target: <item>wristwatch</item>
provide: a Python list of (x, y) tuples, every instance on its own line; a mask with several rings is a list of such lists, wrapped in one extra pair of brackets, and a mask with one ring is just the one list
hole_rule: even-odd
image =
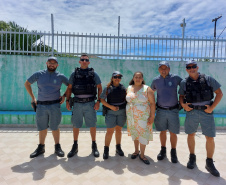
[(96, 100), (100, 103), (101, 102), (100, 99)]

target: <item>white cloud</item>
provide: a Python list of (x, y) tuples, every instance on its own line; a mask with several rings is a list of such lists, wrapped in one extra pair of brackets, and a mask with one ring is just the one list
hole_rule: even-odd
[[(21, 26), (26, 27), (30, 30), (47, 31), (51, 31), (51, 19), (50, 14), (54, 13), (54, 21), (55, 31), (87, 33), (99, 33), (117, 35), (118, 31), (118, 16), (121, 16), (120, 34), (145, 35), (181, 35), (181, 29), (180, 24), (185, 17), (187, 23), (186, 30), (186, 36), (213, 36), (214, 23), (212, 23), (212, 19), (223, 13), (223, 17), (217, 22), (217, 34), (218, 36), (226, 25), (226, 18), (224, 14), (226, 7), (225, 0), (208, 0), (204, 1), (200, 0), (192, 0), (188, 1), (182, 0), (161, 0), (157, 1), (153, 0), (113, 0), (101, 0), (97, 1), (79, 0), (74, 1), (68, 0), (65, 1), (61, 0), (25, 0), (21, 1), (9, 0), (0, 0), (0, 4), (2, 8), (0, 14), (0, 19), (6, 21), (14, 21)], [(226, 36), (226, 30), (221, 36)]]

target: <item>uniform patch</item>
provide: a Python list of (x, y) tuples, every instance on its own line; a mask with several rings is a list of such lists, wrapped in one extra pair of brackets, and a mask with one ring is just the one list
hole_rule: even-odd
[(57, 82), (57, 80), (55, 78), (53, 82), (55, 85)]
[(168, 85), (171, 86), (172, 86), (172, 82), (168, 82)]

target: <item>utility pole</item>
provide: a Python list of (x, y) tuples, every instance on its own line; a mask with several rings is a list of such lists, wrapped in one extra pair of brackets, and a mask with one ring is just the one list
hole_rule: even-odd
[(215, 22), (214, 31), (214, 41), (213, 54), (213, 61), (214, 63), (215, 54), (215, 50), (216, 36), (216, 28), (217, 20), (221, 18), (223, 16), (219, 16), (216, 18), (211, 20), (213, 21), (211, 22)]
[(51, 25), (52, 39), (52, 48), (51, 55), (54, 56), (54, 21), (53, 14), (51, 14)]
[(183, 21), (180, 25), (182, 28), (182, 42), (181, 55), (181, 61), (183, 61), (183, 57), (184, 43), (185, 29), (186, 25), (185, 21), (185, 17), (182, 21)]
[(117, 57), (119, 60), (119, 43), (120, 29), (120, 16), (118, 16), (118, 42), (117, 55), (118, 55)]

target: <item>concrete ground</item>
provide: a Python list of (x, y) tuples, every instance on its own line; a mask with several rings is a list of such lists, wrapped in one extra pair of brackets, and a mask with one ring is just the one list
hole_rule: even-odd
[[(113, 138), (110, 148), (110, 158), (107, 160), (103, 160), (103, 154), (105, 133), (105, 129), (97, 129), (97, 142), (100, 153), (100, 158), (94, 158), (91, 154), (91, 142), (89, 130), (85, 129), (81, 130), (79, 137), (79, 150), (77, 155), (69, 159), (67, 157), (59, 158), (54, 153), (54, 144), (51, 132), (48, 132), (46, 140), (46, 150), (45, 154), (30, 160), (29, 155), (36, 149), (38, 142), (38, 133), (35, 128), (8, 128), (0, 127), (0, 185), (6, 185), (17, 184), (15, 185), (50, 184), (58, 185), (63, 184), (79, 184), (86, 185), (96, 184), (100, 185), (123, 184), (133, 185), (137, 184), (146, 185), (144, 184), (163, 185), (168, 184), (172, 185), (181, 184), (194, 185), (192, 184), (205, 185), (226, 185), (226, 131), (218, 131), (215, 140), (216, 146), (214, 158), (216, 168), (220, 171), (221, 177), (219, 178), (213, 176), (206, 171), (205, 166), (206, 153), (205, 146), (205, 138), (199, 131), (196, 136), (196, 145), (197, 167), (192, 170), (186, 168), (189, 154), (186, 141), (187, 135), (182, 131), (178, 138), (178, 145), (177, 150), (179, 163), (173, 165), (170, 161), (170, 148), (169, 137), (167, 143), (167, 152), (168, 158), (162, 161), (158, 161), (156, 157), (160, 149), (160, 145), (158, 133), (154, 131), (154, 141), (150, 142), (146, 149), (146, 155), (152, 164), (146, 166), (139, 158), (132, 160), (130, 157), (134, 150), (134, 146), (130, 136), (128, 136), (126, 130), (123, 131), (122, 140), (122, 148), (126, 156), (122, 157), (115, 154), (115, 139)], [(73, 141), (72, 132), (72, 128), (61, 128), (61, 145), (66, 155), (70, 151)]]

